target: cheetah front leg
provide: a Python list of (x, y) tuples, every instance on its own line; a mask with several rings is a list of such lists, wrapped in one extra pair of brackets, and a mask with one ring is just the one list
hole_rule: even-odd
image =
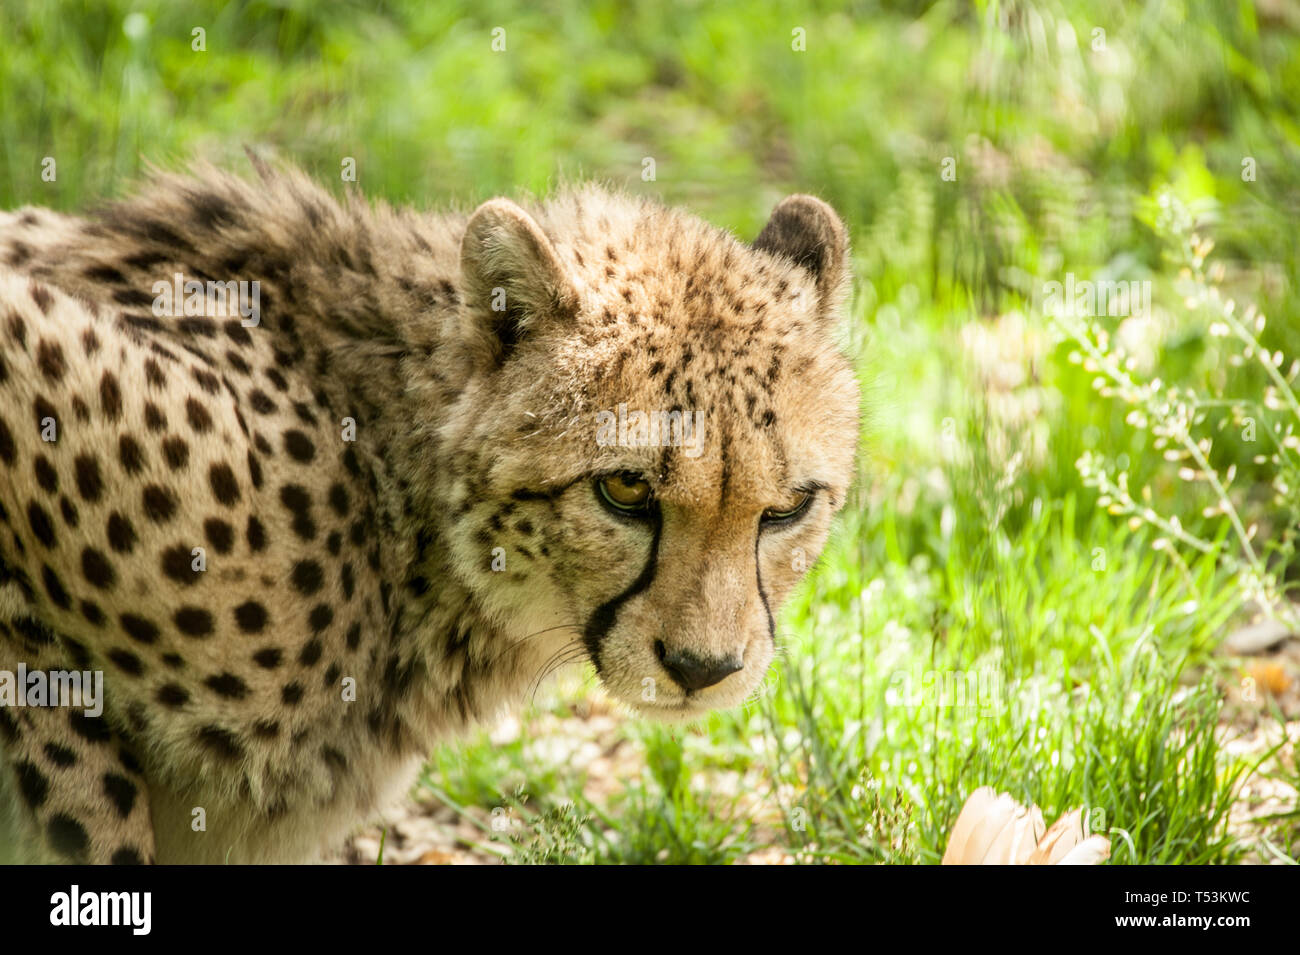
[[(147, 788), (134, 754), (103, 717), (91, 717), (81, 708), (61, 706), (0, 706), (0, 798), (9, 804), (9, 829), (16, 829), (17, 852), (0, 852), (9, 861), (135, 864), (153, 861), (154, 843)], [(67, 643), (32, 614), (14, 606), (11, 581), (0, 595), (0, 606), (10, 612), (0, 615), (0, 669), (16, 674), (20, 660), (30, 671), (68, 670)]]
[(16, 796), (18, 834), (31, 861), (52, 862), (135, 864), (153, 861), (153, 836), (146, 784), (133, 755), (103, 721), (63, 707), (29, 707), (0, 711), (0, 747), (9, 790)]

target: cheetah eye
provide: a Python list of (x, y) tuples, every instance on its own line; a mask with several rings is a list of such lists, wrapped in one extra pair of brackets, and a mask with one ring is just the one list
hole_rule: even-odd
[(803, 491), (798, 501), (791, 507), (780, 509), (769, 508), (762, 513), (761, 522), (763, 526), (775, 526), (794, 522), (807, 510), (814, 497), (814, 491)]
[(605, 505), (621, 516), (642, 516), (648, 511), (651, 497), (650, 484), (639, 475), (632, 472), (621, 472), (597, 479), (596, 488), (599, 497)]

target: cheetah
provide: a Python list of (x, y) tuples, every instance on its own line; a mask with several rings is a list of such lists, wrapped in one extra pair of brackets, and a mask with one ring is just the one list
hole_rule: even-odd
[[(103, 711), (0, 700), (0, 770), (19, 859), (87, 863), (250, 863), (315, 861), (410, 786), (430, 748), (525, 702), (554, 671), (589, 664), (610, 697), (651, 719), (686, 720), (754, 698), (773, 659), (778, 609), (822, 549), (851, 482), (859, 435), (859, 383), (834, 334), (849, 287), (848, 232), (828, 204), (805, 194), (785, 198), (750, 245), (686, 212), (599, 186), (566, 187), (542, 202), (491, 199), (472, 212), (423, 213), (327, 192), (304, 173), (256, 160), (252, 176), (200, 164), (151, 174), (135, 194), (76, 217), (32, 206), (0, 215), (0, 674), (100, 674)], [(256, 309), (235, 310), (218, 289), (256, 289)]]

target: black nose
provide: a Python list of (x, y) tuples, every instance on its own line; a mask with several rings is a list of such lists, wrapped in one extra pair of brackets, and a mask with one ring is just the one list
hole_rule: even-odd
[(667, 652), (661, 641), (656, 641), (656, 651), (661, 663), (679, 685), (689, 691), (699, 690), (715, 684), (743, 668), (743, 663), (736, 658), (722, 659), (705, 658), (686, 651)]

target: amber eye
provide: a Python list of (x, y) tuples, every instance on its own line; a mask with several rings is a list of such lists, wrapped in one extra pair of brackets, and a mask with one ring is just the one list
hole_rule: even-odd
[(803, 493), (800, 499), (791, 507), (780, 509), (769, 509), (764, 511), (762, 517), (762, 523), (769, 525), (791, 522), (800, 516), (807, 509), (813, 498), (814, 494), (810, 491)]
[(602, 500), (620, 514), (636, 515), (646, 510), (650, 499), (651, 491), (650, 484), (634, 472), (623, 472), (596, 480), (597, 490)]

